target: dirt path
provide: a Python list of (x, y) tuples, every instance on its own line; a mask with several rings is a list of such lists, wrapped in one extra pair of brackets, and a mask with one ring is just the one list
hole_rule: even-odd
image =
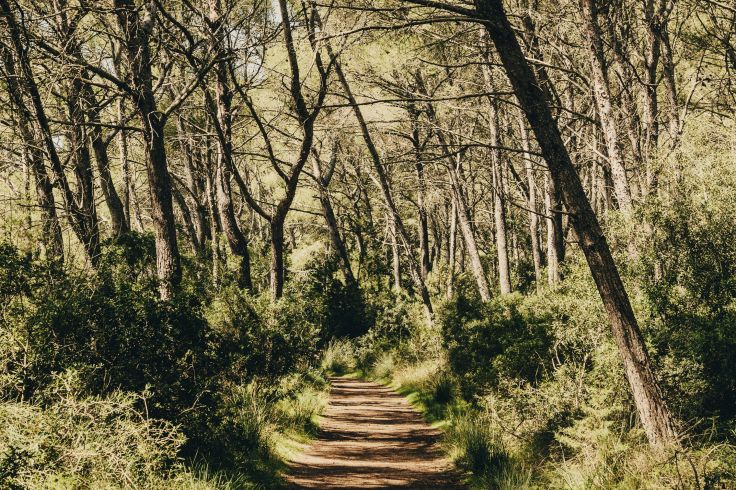
[(321, 420), (321, 430), (314, 443), (290, 463), (290, 471), (286, 478), (290, 488), (347, 489), (381, 488), (428, 489), (460, 489), (458, 472), (453, 471), (452, 465), (441, 453), (437, 443), (440, 433), (425, 423), (417, 412), (410, 407), (404, 398), (391, 390), (375, 383), (345, 378), (333, 378), (329, 404)]

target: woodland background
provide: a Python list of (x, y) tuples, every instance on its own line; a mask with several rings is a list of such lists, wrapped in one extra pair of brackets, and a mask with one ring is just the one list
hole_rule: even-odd
[(476, 488), (731, 488), (736, 482), (736, 130), (736, 3), (730, 0), (574, 0), (379, 1), (197, 0), (0, 0), (0, 488), (273, 488), (295, 441), (309, 440), (326, 399), (328, 375), (352, 372), (393, 383), (445, 429), (444, 446)]

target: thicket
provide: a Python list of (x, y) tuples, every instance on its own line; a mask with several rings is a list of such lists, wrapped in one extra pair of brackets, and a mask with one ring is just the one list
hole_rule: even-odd
[(51, 486), (178, 488), (185, 481), (203, 488), (244, 487), (257, 483), (275, 484), (283, 455), (279, 453), (279, 438), (303, 438), (314, 432), (315, 418), (324, 405), (326, 382), (318, 368), (321, 343), (335, 322), (334, 303), (340, 306), (343, 317), (349, 310), (331, 299), (346, 293), (317, 269), (291, 282), (283, 298), (274, 302), (268, 294), (254, 295), (227, 284), (218, 289), (204, 286), (211, 280), (191, 266), (181, 292), (171, 301), (158, 300), (152, 236), (132, 233), (103, 247), (103, 255), (96, 273), (76, 272), (38, 259), (7, 244), (0, 245), (0, 302), (3, 306), (0, 336), (0, 478), (5, 488), (44, 488)]

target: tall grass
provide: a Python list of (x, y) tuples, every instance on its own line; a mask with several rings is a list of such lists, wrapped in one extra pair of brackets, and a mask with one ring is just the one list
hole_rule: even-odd
[(339, 376), (348, 373), (356, 368), (356, 353), (353, 345), (348, 339), (332, 339), (329, 343), (322, 356), (321, 367), (327, 374), (335, 375)]

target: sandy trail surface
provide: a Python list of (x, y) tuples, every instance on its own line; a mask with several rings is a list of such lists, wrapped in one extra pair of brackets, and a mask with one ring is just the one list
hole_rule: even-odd
[(290, 489), (355, 489), (378, 488), (431, 489), (461, 489), (459, 473), (454, 470), (450, 461), (444, 458), (437, 443), (440, 432), (425, 423), (420, 415), (399, 395), (390, 389), (372, 382), (345, 378), (333, 378), (329, 404), (322, 417), (318, 437), (307, 449), (292, 460), (286, 480)]

